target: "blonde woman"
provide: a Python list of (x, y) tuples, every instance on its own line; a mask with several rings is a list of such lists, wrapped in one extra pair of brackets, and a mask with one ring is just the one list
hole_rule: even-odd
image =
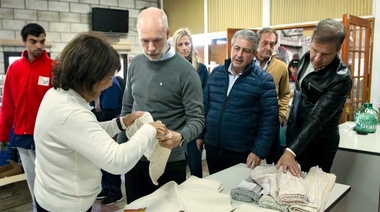
[[(198, 59), (198, 54), (193, 44), (193, 40), (191, 34), (189, 30), (185, 28), (181, 28), (174, 33), (172, 41), (172, 45), (175, 49), (175, 51), (191, 63), (194, 68), (197, 72), (201, 80), (203, 89), (208, 79), (209, 74), (207, 68), (204, 64), (200, 63)], [(201, 159), (203, 147), (203, 143), (196, 140), (191, 141), (187, 145), (187, 157), (191, 174), (200, 178), (202, 177), (202, 163)]]

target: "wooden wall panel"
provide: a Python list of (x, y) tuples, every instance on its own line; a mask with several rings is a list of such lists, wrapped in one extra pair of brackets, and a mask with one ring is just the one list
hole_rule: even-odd
[(226, 58), (226, 44), (213, 44), (209, 45), (209, 61), (214, 61), (218, 64), (223, 64)]
[(166, 13), (168, 17), (169, 26), (170, 30), (169, 31), (171, 37), (177, 29), (184, 27), (189, 28), (192, 34), (200, 34), (204, 33), (204, 0), (163, 0), (163, 8)]
[(208, 32), (215, 32), (226, 31), (227, 28), (249, 28), (258, 27), (262, 25), (262, 0), (208, 0)]
[(199, 58), (199, 62), (204, 63), (204, 46), (195, 46), (196, 51), (197, 50)]
[(327, 18), (337, 19), (341, 18), (343, 14), (351, 14), (357, 16), (368, 16), (372, 15), (373, 0), (334, 0), (336, 1), (328, 0), (271, 0), (271, 25), (276, 25), (296, 23), (316, 21)]

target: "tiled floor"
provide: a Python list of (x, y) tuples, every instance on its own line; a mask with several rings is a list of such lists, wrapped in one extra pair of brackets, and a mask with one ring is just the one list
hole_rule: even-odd
[[(124, 177), (122, 177), (122, 187), (121, 185), (123, 195), (124, 197), (123, 201), (120, 202), (113, 205), (105, 206), (103, 206), (100, 202), (100, 200), (95, 201), (92, 208), (92, 212), (114, 212), (123, 209), (126, 204), (125, 194)], [(28, 204), (21, 205), (17, 207), (12, 208), (2, 211), (5, 212), (33, 212), (32, 203), (26, 203)], [(203, 163), (203, 176), (205, 176), (209, 175), (206, 160), (203, 160), (202, 165)], [(190, 174), (189, 169), (187, 169), (187, 175), (189, 178)]]

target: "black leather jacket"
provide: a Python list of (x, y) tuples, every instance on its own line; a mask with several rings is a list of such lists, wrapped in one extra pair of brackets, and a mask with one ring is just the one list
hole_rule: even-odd
[(311, 72), (305, 77), (299, 85), (301, 77), (310, 63), (310, 54), (308, 51), (301, 59), (298, 69), (296, 87), (294, 93), (293, 101), (289, 116), (287, 133), (287, 146), (297, 155), (303, 151), (312, 140), (317, 140), (321, 137), (335, 136), (335, 140), (339, 143), (339, 129), (338, 127), (343, 107), (350, 92), (352, 85), (351, 75), (349, 70), (337, 55), (328, 66), (317, 72)]

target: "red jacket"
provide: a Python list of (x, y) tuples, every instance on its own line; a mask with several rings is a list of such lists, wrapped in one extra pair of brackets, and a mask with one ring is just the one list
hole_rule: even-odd
[(52, 59), (50, 59), (45, 50), (41, 56), (35, 57), (31, 64), (28, 60), (28, 53), (25, 49), (22, 54), (22, 58), (15, 61), (9, 66), (6, 74), (6, 78), (4, 82), (4, 86), (2, 102), (2, 106), (0, 112), (0, 141), (9, 141), (9, 136), (12, 126), (14, 126), (14, 134), (19, 135), (33, 135), (34, 132), (35, 122), (39, 106), (45, 93), (52, 87)]

